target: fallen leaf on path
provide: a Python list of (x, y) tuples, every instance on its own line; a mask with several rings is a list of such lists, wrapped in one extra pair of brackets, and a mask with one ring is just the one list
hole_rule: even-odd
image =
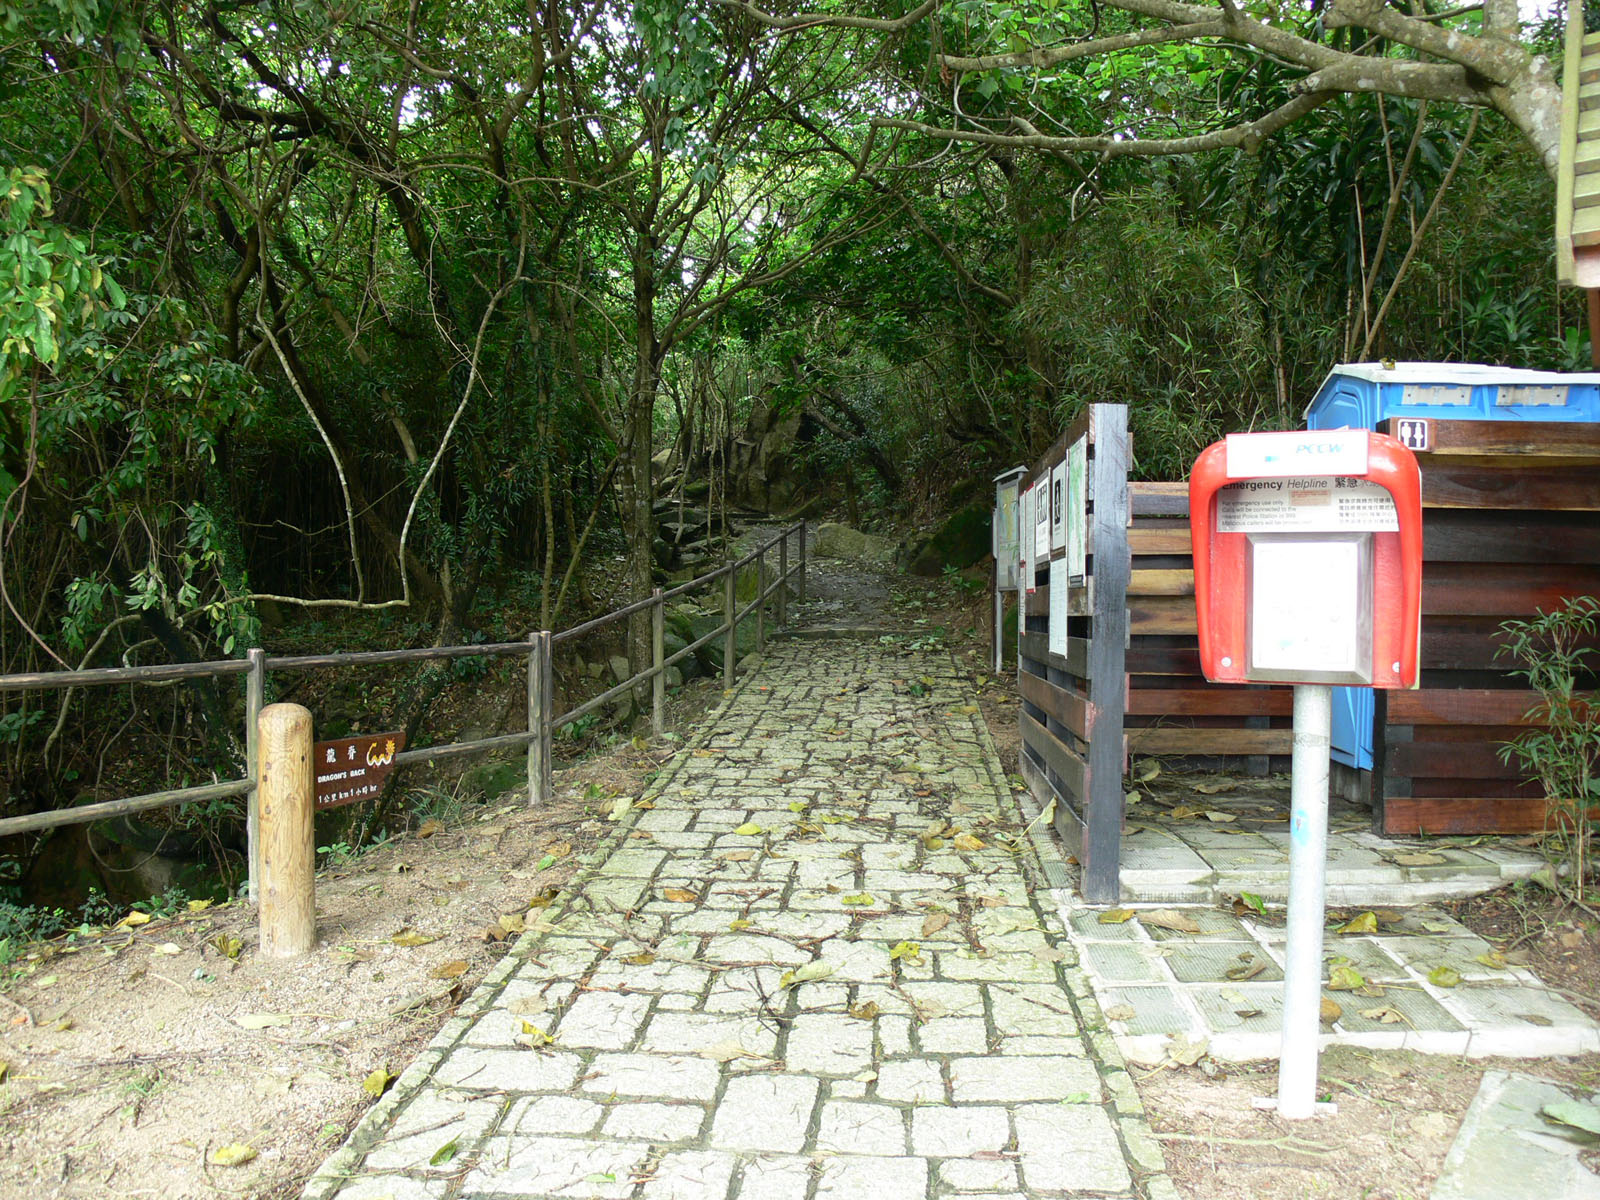
[(744, 1058), (761, 1059), (765, 1057), (743, 1047), (736, 1039), (728, 1039), (700, 1050), (699, 1055), (724, 1063)]
[(380, 1067), (372, 1071), (364, 1080), (362, 1084), (362, 1089), (375, 1098), (382, 1097), (392, 1084), (395, 1078), (386, 1068)]
[(639, 966), (650, 966), (656, 961), (656, 957), (652, 952), (642, 951), (624, 956), (619, 960), (626, 965)]
[(1263, 960), (1252, 955), (1246, 955), (1246, 961), (1228, 968), (1225, 973), (1226, 978), (1233, 981), (1247, 981), (1263, 973), (1267, 967), (1267, 963)]
[(1236, 821), (1236, 815), (1213, 810), (1206, 810), (1204, 814), (1207, 819), (1215, 823), (1226, 823)]
[(870, 894), (865, 892), (843, 896), (840, 901), (842, 905), (855, 907), (862, 906), (870, 906), (874, 904), (874, 897)]
[(201, 899), (187, 901), (187, 910), (193, 912), (203, 911), (211, 906), (215, 902), (211, 899)]
[(133, 928), (149, 923), (152, 919), (150, 915), (138, 910), (132, 910), (119, 921), (114, 928)]
[(248, 1145), (236, 1143), (220, 1147), (211, 1153), (209, 1160), (212, 1165), (227, 1167), (241, 1166), (257, 1157), (257, 1151)]
[(1221, 780), (1220, 781), (1200, 782), (1191, 785), (1192, 790), (1203, 795), (1214, 795), (1226, 791), (1236, 785), (1233, 780)]
[[(392, 944), (404, 947), (417, 947), (429, 944), (437, 940), (436, 936), (421, 934), (407, 927), (394, 934), (390, 939)], [(501, 918), (504, 924), (505, 918)]]
[(1322, 1023), (1330, 1025), (1338, 1021), (1343, 1014), (1342, 1006), (1328, 997), (1324, 996), (1321, 1000), (1319, 1016)]
[(1461, 976), (1459, 971), (1449, 965), (1441, 965), (1430, 970), (1427, 976), (1428, 981), (1436, 986), (1444, 988), (1453, 988), (1461, 982)]
[(441, 964), (433, 969), (430, 973), (430, 978), (443, 979), (447, 980), (459, 978), (469, 970), (469, 963), (464, 960), (452, 960)]
[(1136, 915), (1135, 910), (1128, 908), (1114, 908), (1101, 913), (1096, 920), (1098, 924), (1121, 924), (1125, 923)]
[(699, 894), (683, 888), (669, 887), (662, 890), (662, 895), (668, 902), (690, 904), (698, 902)]
[(763, 827), (753, 822), (747, 822), (734, 829), (734, 834), (741, 836), (758, 836), (765, 832)]
[(942, 913), (930, 913), (924, 920), (921, 931), (921, 937), (930, 937), (944, 928), (949, 924), (950, 918), (948, 914)]
[(1383, 1006), (1359, 1011), (1359, 1016), (1369, 1020), (1376, 1020), (1387, 1025), (1406, 1021), (1405, 1015), (1391, 1006)]
[(920, 961), (921, 957), (920, 944), (909, 941), (901, 941), (889, 950), (889, 961)]
[(1502, 953), (1495, 949), (1475, 957), (1474, 961), (1496, 970), (1508, 970), (1510, 965)]
[(459, 1140), (454, 1138), (438, 1148), (428, 1160), (430, 1166), (439, 1166), (446, 1165), (454, 1159), (458, 1152)]
[(215, 936), (210, 943), (221, 954), (229, 960), (237, 960), (242, 952), (243, 944), (241, 938), (223, 933)]
[(1146, 759), (1134, 776), (1136, 782), (1148, 782), (1155, 779), (1161, 774), (1161, 767), (1159, 761), (1152, 759)]
[(780, 989), (785, 989), (832, 976), (834, 966), (820, 959), (814, 960), (792, 970), (784, 972), (780, 978)]
[(1363, 987), (1366, 981), (1354, 967), (1348, 965), (1334, 966), (1330, 971), (1327, 986), (1329, 990), (1338, 991), (1351, 991)]
[(1209, 1040), (1203, 1037), (1192, 1042), (1185, 1035), (1179, 1034), (1172, 1037), (1166, 1047), (1167, 1056), (1174, 1063), (1185, 1066), (1194, 1066), (1207, 1054), (1209, 1047)]
[(1541, 1115), (1550, 1121), (1581, 1129), (1592, 1134), (1600, 1135), (1600, 1107), (1586, 1101), (1562, 1101), (1546, 1105), (1541, 1110)]
[(1118, 1021), (1128, 1021), (1134, 1019), (1137, 1015), (1136, 1009), (1130, 1005), (1124, 1003), (1111, 1006), (1103, 1011), (1107, 1020)]
[(554, 1037), (541, 1027), (523, 1019), (519, 1024), (519, 1031), (513, 1038), (513, 1043), (530, 1048), (541, 1048), (553, 1044)]
[(880, 1014), (880, 1006), (874, 1001), (867, 1001), (850, 1006), (847, 1014), (853, 1018), (863, 1020), (872, 1020)]
[(1374, 912), (1368, 911), (1360, 914), (1340, 927), (1337, 932), (1349, 934), (1375, 934), (1378, 929), (1378, 919)]
[(444, 830), (445, 826), (442, 821), (430, 818), (422, 823), (417, 830), (415, 836), (420, 839), (428, 838)]
[(1202, 932), (1201, 926), (1191, 918), (1173, 909), (1161, 909), (1137, 914), (1141, 924), (1178, 932), (1195, 933)]
[(986, 843), (971, 833), (963, 833), (953, 838), (952, 845), (958, 850), (972, 852), (983, 849)]

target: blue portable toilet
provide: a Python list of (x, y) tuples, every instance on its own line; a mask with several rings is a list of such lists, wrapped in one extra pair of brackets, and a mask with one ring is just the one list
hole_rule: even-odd
[[(1343, 364), (1333, 367), (1304, 413), (1306, 429), (1375, 428), (1391, 417), (1417, 417), (1444, 420), (1471, 420), (1600, 422), (1600, 373), (1560, 373), (1467, 363), (1396, 362)], [(1348, 766), (1369, 771), (1372, 767), (1373, 711), (1372, 688), (1333, 688), (1332, 759)]]

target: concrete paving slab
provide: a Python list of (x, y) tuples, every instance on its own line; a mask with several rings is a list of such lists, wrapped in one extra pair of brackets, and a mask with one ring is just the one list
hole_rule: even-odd
[(1486, 1072), (1430, 1194), (1430, 1200), (1505, 1200), (1510, 1197), (1537, 1197), (1541, 1200), (1600, 1200), (1600, 1179), (1579, 1161), (1579, 1152), (1593, 1145), (1593, 1139), (1546, 1120), (1539, 1114), (1546, 1104), (1574, 1101), (1592, 1102), (1593, 1097), (1583, 1089), (1568, 1088), (1522, 1074), (1493, 1070)]
[[(631, 1200), (927, 1200), (959, 1194), (1170, 1198), (1174, 1193), (1115, 1044), (1106, 1036), (1051, 889), (1068, 875), (1058, 859), (1051, 874), (1016, 847), (1043, 844), (1017, 808), (963, 673), (947, 654), (909, 651), (894, 642), (832, 640), (774, 644), (650, 787), (654, 809), (633, 810), (557, 903), (530, 918), (531, 929), (306, 1187), (307, 1200), (627, 1197)], [(1161, 995), (1186, 1003), (1164, 954), (1194, 955), (1189, 942), (1162, 943), (1136, 919), (1127, 930), (1107, 928), (1094, 953), (1144, 971)], [(1219, 923), (1190, 972), (1205, 978), (1253, 941), (1238, 926)], [(926, 845), (920, 835), (937, 819), (976, 835), (981, 846)], [(429, 1162), (450, 1137), (457, 1141), (446, 1172)], [(898, 682), (911, 676), (928, 689), (912, 702)], [(949, 922), (921, 933), (930, 913)]]
[[(1075, 894), (1059, 888), (1054, 894), (1084, 971), (1123, 1055), (1139, 1062), (1161, 1061), (1171, 1036), (1208, 1039), (1213, 1056), (1236, 1061), (1276, 1057), (1279, 1050), (1282, 973), (1286, 948), (1281, 921), (1235, 916), (1230, 909), (1185, 907), (1148, 903), (1113, 907), (1084, 905)], [(1325, 992), (1343, 1010), (1340, 1019), (1324, 1027), (1323, 1043), (1480, 1056), (1535, 1057), (1600, 1051), (1600, 1026), (1543, 985), (1527, 970), (1496, 968), (1477, 960), (1490, 946), (1438, 908), (1385, 909), (1376, 934), (1324, 933), (1324, 980), (1334, 968), (1349, 967), (1359, 975), (1358, 989)], [(1164, 909), (1190, 919), (1201, 931), (1188, 933), (1141, 919)], [(1429, 974), (1441, 966), (1457, 971), (1461, 982), (1449, 988), (1430, 981)], [(1126, 921), (1101, 922), (1102, 915), (1118, 916), (1128, 907), (1136, 914)]]

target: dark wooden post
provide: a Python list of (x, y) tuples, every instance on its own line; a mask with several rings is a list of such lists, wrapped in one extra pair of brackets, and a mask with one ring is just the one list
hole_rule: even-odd
[(1089, 738), (1083, 836), (1080, 857), (1083, 897), (1091, 903), (1115, 902), (1120, 896), (1119, 861), (1123, 811), (1124, 725), (1126, 694), (1125, 657), (1128, 623), (1126, 600), (1130, 572), (1128, 471), (1132, 461), (1125, 406), (1094, 405), (1092, 457), (1088, 465), (1086, 489), (1094, 506), (1088, 522), (1093, 584), (1091, 639), (1088, 651)]

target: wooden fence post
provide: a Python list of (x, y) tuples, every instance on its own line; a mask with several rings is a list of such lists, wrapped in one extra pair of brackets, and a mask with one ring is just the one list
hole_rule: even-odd
[(1127, 685), (1125, 653), (1128, 635), (1127, 590), (1130, 579), (1128, 474), (1132, 460), (1125, 405), (1094, 405), (1094, 457), (1088, 464), (1087, 488), (1093, 503), (1088, 541), (1093, 556), (1092, 637), (1088, 651), (1088, 702), (1094, 716), (1086, 758), (1089, 783), (1084, 802), (1083, 842), (1079, 852), (1082, 894), (1089, 903), (1112, 903), (1120, 898), (1120, 846), (1124, 801), (1124, 721)]
[(736, 575), (737, 567), (733, 564), (729, 564), (726, 569), (724, 595), (725, 618), (727, 626), (725, 637), (724, 670), (724, 679), (725, 687), (732, 687), (735, 676), (735, 665), (737, 634), (736, 614), (737, 610)]
[(804, 604), (806, 599), (806, 578), (807, 556), (806, 547), (807, 535), (807, 527), (806, 522), (803, 518), (799, 525), (799, 578), (797, 590), (797, 600), (800, 604)]
[(259, 786), (259, 744), (258, 721), (264, 704), (265, 682), (265, 650), (252, 648), (246, 653), (251, 669), (246, 678), (246, 766), (251, 788), (246, 798), (247, 814), (246, 899), (251, 904), (258, 903), (260, 882)]
[(765, 654), (765, 616), (767, 581), (767, 571), (765, 561), (765, 546), (757, 554), (756, 623), (756, 653)]
[(776, 622), (779, 627), (787, 627), (787, 594), (789, 585), (788, 552), (788, 542), (789, 532), (786, 528), (779, 543), (779, 585), (777, 593)]
[(661, 588), (653, 588), (652, 629), (652, 666), (656, 673), (652, 681), (652, 713), (651, 724), (653, 736), (660, 737), (664, 729), (665, 668), (664, 637), (664, 607)]
[(311, 950), (315, 941), (315, 854), (313, 825), (314, 781), (312, 715), (305, 707), (294, 704), (274, 704), (263, 709), (259, 717), (257, 789), (259, 802), (261, 876), (259, 908), (260, 952), (263, 958), (282, 959), (302, 956)]
[(528, 636), (529, 644), (527, 690), (527, 729), (532, 736), (528, 745), (527, 770), (530, 805), (543, 805), (549, 798), (551, 783), (551, 742), (550, 709), (552, 697), (551, 634), (547, 631), (533, 631)]

